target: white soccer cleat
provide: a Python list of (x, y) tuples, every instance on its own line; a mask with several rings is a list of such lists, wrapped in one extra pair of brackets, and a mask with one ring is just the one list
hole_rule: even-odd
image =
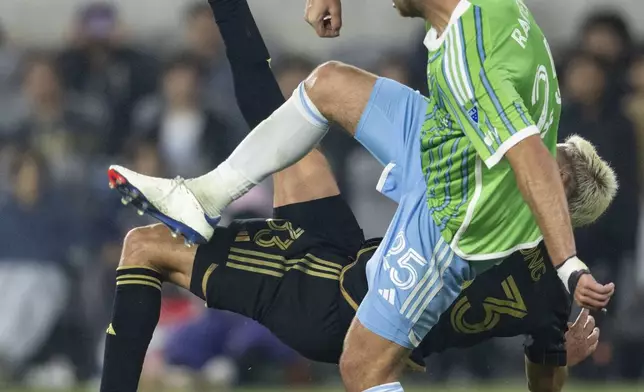
[(203, 244), (208, 243), (214, 232), (214, 228), (221, 217), (211, 218), (207, 217), (201, 205), (192, 192), (185, 184), (183, 178), (169, 179), (158, 178), (142, 175), (120, 166), (113, 165), (108, 169), (109, 186), (122, 194), (122, 201), (125, 205), (130, 204), (136, 207), (139, 214), (148, 214), (168, 226), (174, 236), (180, 234), (184, 236), (188, 247), (194, 243)]

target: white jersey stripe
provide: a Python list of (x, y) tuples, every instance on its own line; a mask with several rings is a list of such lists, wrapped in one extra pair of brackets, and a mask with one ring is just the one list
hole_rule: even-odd
[(448, 33), (449, 50), (449, 54), (452, 77), (454, 79), (457, 89), (459, 93), (459, 102), (461, 106), (464, 106), (466, 101), (466, 94), (462, 77), (460, 74), (458, 64), (459, 66), (459, 54), (455, 32), (455, 29), (452, 27)]
[(467, 92), (465, 87), (467, 83), (465, 82), (461, 67), (462, 62), (460, 56), (461, 55), (458, 34), (457, 35), (458, 29), (454, 26), (449, 30), (450, 53), (449, 53), (452, 66), (453, 77), (459, 90), (461, 101), (459, 106), (464, 106), (468, 100)]
[(465, 95), (466, 103), (474, 99), (475, 97), (468, 77), (469, 71), (466, 67), (466, 54), (463, 46), (464, 38), (461, 30), (458, 23), (451, 29), (455, 32), (454, 33), (458, 56), (457, 57), (459, 65), (461, 79), (465, 87)]
[(443, 60), (443, 71), (445, 75), (445, 79), (448, 85), (450, 91), (451, 91), (458, 102), (459, 105), (462, 105), (464, 99), (459, 90), (454, 78), (451, 61), (453, 57), (452, 52), (452, 45), (451, 41), (448, 35), (445, 45), (445, 54)]

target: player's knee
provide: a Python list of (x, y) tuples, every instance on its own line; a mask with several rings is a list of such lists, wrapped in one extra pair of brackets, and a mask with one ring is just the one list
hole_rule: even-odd
[(336, 61), (329, 61), (317, 67), (305, 81), (305, 88), (309, 97), (319, 110), (324, 114), (324, 106), (326, 102), (333, 99), (334, 91), (337, 92), (341, 85), (344, 78), (350, 67), (343, 63)]
[(373, 386), (380, 385), (389, 380), (388, 373), (381, 368), (379, 361), (374, 362), (369, 360), (364, 354), (356, 350), (345, 350), (340, 359), (339, 366), (341, 377), (347, 391), (353, 391), (360, 392)]
[(355, 318), (347, 334), (339, 364), (340, 371), (343, 382), (349, 391), (361, 391), (376, 386), (396, 381), (402, 372), (404, 365), (404, 359), (409, 356), (409, 351), (401, 346), (383, 338), (369, 330)]
[(155, 244), (162, 235), (167, 235), (167, 229), (162, 225), (157, 224), (149, 226), (140, 227), (130, 230), (124, 239), (119, 266), (144, 266), (159, 269), (155, 262), (154, 252), (156, 248)]
[(563, 382), (558, 382), (555, 380), (543, 380), (539, 381), (533, 381), (528, 383), (528, 388), (530, 392), (561, 392), (563, 388)]
[(342, 379), (346, 389), (349, 391), (356, 391), (361, 390), (360, 380), (363, 379), (362, 375), (364, 372), (364, 366), (358, 356), (351, 351), (344, 351), (339, 362), (339, 368)]
[(350, 392), (361, 392), (372, 387), (388, 383), (396, 380), (386, 370), (378, 366), (374, 366), (367, 358), (358, 354), (357, 355), (344, 353), (341, 358), (339, 365), (341, 377), (346, 390)]
[(561, 367), (542, 365), (538, 365), (528, 362), (527, 367), (528, 389), (532, 392), (558, 392), (562, 391), (564, 385), (568, 374), (566, 367)]
[[(337, 77), (342, 75), (342, 73), (348, 70), (349, 66), (339, 61), (331, 60), (333, 61), (328, 61), (320, 65), (313, 71), (312, 76), (315, 76), (315, 79), (323, 84), (334, 81)], [(308, 83), (311, 78), (307, 80), (307, 84)]]

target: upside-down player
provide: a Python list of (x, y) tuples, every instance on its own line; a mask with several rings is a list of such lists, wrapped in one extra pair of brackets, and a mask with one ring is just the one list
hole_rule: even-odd
[[(311, 359), (338, 363), (343, 339), (356, 308), (367, 292), (367, 262), (376, 250), (380, 240), (363, 241), (362, 233), (350, 210), (339, 195), (339, 191), (323, 156), (314, 151), (290, 168), (275, 175), (275, 220), (236, 221), (229, 228), (217, 228), (210, 242), (197, 248), (186, 248), (162, 226), (135, 229), (126, 239), (117, 278), (117, 289), (112, 322), (108, 330), (102, 391), (135, 391), (143, 359), (159, 315), (161, 281), (168, 281), (186, 288), (207, 301), (210, 307), (229, 310), (254, 318), (269, 328), (287, 344)], [(569, 309), (569, 298), (541, 245), (516, 253), (469, 284), (426, 337), (412, 357), (418, 363), (420, 357), (451, 347), (468, 346), (495, 336), (531, 335), (526, 351), (528, 377), (532, 391), (557, 391), (565, 380), (566, 350), (564, 336)], [(244, 115), (252, 127), (284, 100), (266, 62), (268, 55), (245, 1), (211, 0), (226, 45), (234, 76), (238, 101)], [(573, 219), (593, 222), (612, 200), (616, 187), (614, 174), (585, 141), (577, 138), (559, 146), (559, 164), (570, 200)], [(570, 362), (575, 363), (591, 352), (598, 336), (590, 322), (576, 327), (588, 327), (581, 339), (571, 339), (568, 344)], [(396, 187), (400, 173), (394, 168), (389, 171), (382, 192), (397, 200)], [(395, 301), (395, 290), (383, 291), (378, 293), (387, 301)], [(121, 180), (112, 173), (111, 181), (116, 185)]]
[[(586, 266), (577, 256), (567, 200), (555, 157), (561, 101), (553, 60), (545, 37), (522, 0), (393, 0), (402, 16), (423, 18), (430, 26), (424, 42), (429, 52), (428, 65), (429, 98), (400, 84), (339, 62), (329, 62), (317, 68), (278, 109), (252, 131), (226, 161), (211, 172), (192, 180), (149, 178), (120, 167), (112, 167), (112, 174), (124, 182), (119, 184), (149, 212), (191, 240), (209, 241), (222, 210), (233, 200), (271, 174), (289, 167), (313, 149), (329, 129), (329, 122), (336, 122), (363, 144), (376, 158), (399, 174), (384, 181), (386, 190), (398, 193), (399, 206), (379, 247), (367, 266), (368, 291), (347, 334), (340, 363), (340, 373), (348, 392), (403, 392), (398, 379), (404, 359), (416, 348), (460, 294), (465, 282), (514, 253), (535, 247), (543, 241), (561, 280), (580, 306), (596, 309), (605, 308), (614, 292), (614, 285), (597, 283)], [(340, 0), (307, 0), (312, 9), (322, 3), (330, 12), (340, 8)], [(582, 201), (573, 193), (570, 200), (571, 208)], [(393, 300), (380, 294), (394, 289)]]

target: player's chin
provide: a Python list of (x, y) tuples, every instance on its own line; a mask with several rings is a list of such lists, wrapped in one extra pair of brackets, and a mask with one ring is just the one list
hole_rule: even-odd
[(413, 18), (418, 17), (422, 17), (419, 11), (414, 9), (406, 2), (402, 0), (393, 0), (393, 6), (398, 12), (400, 16), (405, 17)]
[(411, 18), (416, 17), (414, 14), (403, 8), (397, 7), (395, 7), (398, 12), (400, 16), (407, 18)]

